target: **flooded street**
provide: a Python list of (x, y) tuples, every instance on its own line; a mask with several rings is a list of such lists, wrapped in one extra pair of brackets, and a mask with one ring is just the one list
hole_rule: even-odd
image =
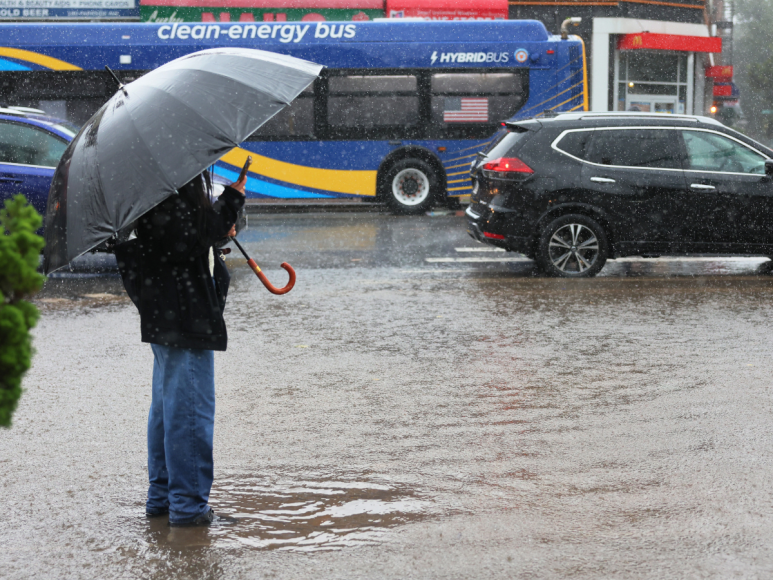
[(395, 578), (765, 578), (773, 576), (773, 528), (772, 459), (773, 280), (762, 258), (708, 258), (610, 261), (597, 278), (580, 281), (535, 277), (532, 263), (521, 256), (490, 250), (467, 237), (462, 216), (398, 217), (380, 213), (320, 214), (250, 216), (250, 228), (239, 237), (276, 286), (285, 285), (284, 260), (298, 271), (297, 287), (286, 296), (269, 295), (236, 252), (228, 256), (233, 278), (227, 309), (229, 351), (216, 354), (215, 482), (210, 502), (217, 512), (238, 517), (239, 524), (208, 529), (169, 528), (165, 519), (145, 519), (146, 429), (153, 354), (140, 340), (139, 317), (115, 273), (91, 274), (80, 268), (51, 279), (36, 300), (43, 316), (34, 331), (36, 352), (12, 429), (0, 431), (0, 479), (6, 523), (0, 530), (0, 576), (11, 579), (144, 578), (244, 579)]

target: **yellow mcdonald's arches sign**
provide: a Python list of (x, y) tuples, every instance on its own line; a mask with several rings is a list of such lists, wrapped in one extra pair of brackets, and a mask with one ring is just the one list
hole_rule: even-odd
[(643, 45), (643, 41), (641, 35), (637, 35), (633, 37), (632, 41), (632, 45), (635, 46), (641, 46)]

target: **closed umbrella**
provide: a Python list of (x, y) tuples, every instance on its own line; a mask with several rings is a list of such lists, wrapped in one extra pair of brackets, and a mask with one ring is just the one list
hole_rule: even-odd
[(167, 63), (122, 88), (87, 122), (66, 150), (56, 170), (49, 194), (45, 223), (46, 244), (44, 270), (49, 273), (66, 265), (75, 258), (129, 227), (141, 216), (161, 202), (243, 140), (287, 105), (318, 76), (322, 66), (304, 60), (254, 49), (221, 48), (197, 52)]

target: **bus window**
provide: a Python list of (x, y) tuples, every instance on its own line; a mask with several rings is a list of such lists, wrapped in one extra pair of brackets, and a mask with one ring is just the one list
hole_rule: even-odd
[(314, 95), (313, 86), (308, 88), (287, 107), (281, 111), (249, 137), (247, 141), (270, 140), (291, 140), (295, 138), (314, 137)]
[(52, 116), (60, 117), (79, 125), (85, 123), (107, 100), (116, 90), (115, 84), (106, 72), (100, 71), (33, 71), (25, 73), (13, 73), (3, 88), (1, 96), (5, 102), (20, 106), (29, 106), (42, 109)]
[(523, 76), (520, 71), (505, 73), (467, 72), (446, 72), (431, 74), (431, 122), (434, 129), (442, 134), (444, 129), (455, 128), (462, 126), (474, 126), (486, 125), (486, 131), (491, 131), (490, 127), (497, 122), (512, 117), (522, 106), (526, 99)]
[(521, 75), (514, 73), (444, 73), (432, 75), (432, 93), (471, 94), (488, 94), (499, 93), (512, 94), (522, 92)]
[(416, 75), (352, 75), (348, 76), (331, 76), (328, 81), (327, 122), (332, 129), (341, 128), (351, 129), (356, 128), (367, 129), (371, 128), (395, 126), (408, 127), (417, 125), (419, 121), (419, 99), (417, 93), (418, 82)]

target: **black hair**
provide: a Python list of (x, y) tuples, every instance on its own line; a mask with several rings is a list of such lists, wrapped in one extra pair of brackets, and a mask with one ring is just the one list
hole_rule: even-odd
[(195, 177), (189, 182), (178, 190), (182, 198), (192, 205), (196, 213), (196, 221), (199, 234), (203, 233), (203, 229), (206, 213), (210, 212), (214, 212), (210, 198), (209, 191), (211, 188), (211, 179), (209, 174), (206, 170)]

